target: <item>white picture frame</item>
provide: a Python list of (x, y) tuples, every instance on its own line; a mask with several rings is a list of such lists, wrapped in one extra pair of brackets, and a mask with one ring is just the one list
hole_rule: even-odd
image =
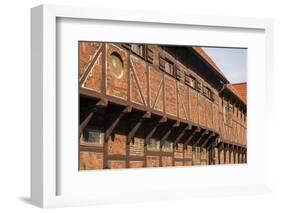
[[(159, 11), (118, 11), (107, 8), (98, 8), (66, 6), (42, 5), (31, 9), (31, 22), (32, 26), (31, 33), (32, 78), (31, 107), (32, 116), (31, 121), (31, 198), (32, 203), (43, 208), (123, 202), (137, 202), (147, 200), (159, 200), (206, 196), (261, 193), (270, 192), (271, 185), (270, 154), (270, 132), (269, 125), (262, 126), (255, 123), (255, 119), (262, 119), (265, 123), (269, 123), (271, 118), (265, 116), (265, 106), (270, 108), (270, 103), (273, 103), (272, 97), (267, 95), (272, 88), (273, 68), (273, 21), (269, 19), (246, 18), (236, 17), (223, 17), (181, 14), (166, 14)], [(249, 75), (250, 79), (249, 94), (249, 150), (247, 166), (229, 166), (206, 168), (187, 168), (145, 169), (132, 172), (124, 171), (103, 171), (92, 176), (89, 172), (78, 181), (85, 181), (84, 186), (89, 183), (89, 179), (97, 178), (100, 186), (111, 178), (126, 182), (122, 188), (115, 188), (111, 191), (110, 187), (97, 188), (97, 193), (89, 194), (85, 193), (86, 188), (79, 193), (71, 193), (77, 190), (77, 179), (68, 176), (69, 183), (64, 182), (65, 176), (72, 173), (61, 174), (73, 165), (65, 166), (65, 159), (62, 159), (60, 150), (64, 149), (64, 143), (58, 144), (59, 133), (57, 129), (59, 100), (58, 89), (61, 83), (57, 71), (61, 62), (57, 60), (58, 54), (58, 35), (62, 28), (61, 20), (99, 21), (99, 25), (108, 22), (114, 21), (116, 26), (122, 26), (126, 23), (140, 24), (144, 27), (150, 24), (158, 28), (164, 27), (166, 31), (171, 31), (178, 27), (195, 26), (195, 30), (199, 28), (203, 30), (209, 29), (227, 32), (240, 31), (256, 32), (260, 35), (258, 41), (263, 48), (261, 54), (252, 52), (248, 55), (250, 69)], [(149, 185), (150, 192), (141, 183), (139, 188), (132, 190), (132, 179), (140, 180), (149, 176), (154, 180), (160, 179), (157, 174), (162, 177), (156, 186)], [(196, 45), (222, 45), (210, 33), (205, 42), (199, 39)], [(169, 180), (172, 175), (178, 178), (176, 182), (181, 181), (181, 188), (176, 184), (170, 184), (164, 190), (159, 186)], [(199, 177), (205, 176), (210, 172), (210, 178), (215, 184), (202, 184)], [(263, 156), (264, 162), (259, 161), (257, 153), (261, 153), (262, 145), (266, 151)], [(241, 179), (232, 176), (237, 173), (242, 174), (248, 174), (250, 178)], [(217, 181), (214, 175), (220, 175), (231, 180)], [(167, 39), (166, 43), (184, 44), (182, 37), (179, 42)], [(264, 127), (264, 136), (256, 135), (252, 132), (258, 132)], [(257, 68), (257, 77), (252, 77), (252, 68)], [(260, 58), (256, 65), (252, 64), (254, 56)], [(185, 180), (189, 172), (191, 185)], [(60, 193), (62, 184), (64, 188), (73, 187)], [(128, 39), (119, 37), (117, 41), (128, 41)], [(104, 40), (113, 39), (104, 34)], [(142, 38), (142, 42), (148, 42), (147, 38)], [(259, 103), (258, 107), (253, 108), (254, 103)], [(257, 174), (257, 179), (250, 180)], [(130, 38), (140, 41), (141, 38)], [(67, 26), (72, 26), (68, 21)], [(259, 47), (253, 43), (253, 47)], [(255, 140), (256, 144), (250, 142)], [(254, 94), (259, 91), (259, 95)], [(260, 83), (259, 87), (254, 89)]]

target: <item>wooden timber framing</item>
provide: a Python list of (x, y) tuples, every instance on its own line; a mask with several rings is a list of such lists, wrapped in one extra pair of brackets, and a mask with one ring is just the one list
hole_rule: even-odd
[[(125, 49), (122, 44), (106, 43), (101, 43), (96, 50), (80, 79), (80, 107), (80, 123), (79, 127), (80, 137), (86, 127), (88, 130), (92, 126), (102, 132), (103, 142), (101, 146), (95, 146), (85, 143), (80, 144), (80, 152), (98, 154), (92, 158), (99, 158), (98, 153), (103, 155), (103, 168), (125, 167), (127, 168), (136, 166), (143, 167), (173, 165), (188, 165), (192, 160), (192, 150), (198, 147), (201, 151), (206, 150), (206, 159), (200, 158), (200, 163), (204, 164), (229, 163), (247, 163), (247, 153), (246, 136), (240, 135), (236, 138), (228, 132), (235, 130), (238, 135), (246, 129), (245, 119), (246, 111), (246, 104), (241, 98), (227, 86), (228, 82), (222, 75), (217, 73), (213, 74), (215, 68), (208, 70), (212, 66), (202, 55), (191, 48), (178, 48), (176, 52), (186, 50), (190, 59), (187, 64), (182, 62), (180, 57), (173, 57), (174, 52), (158, 45), (151, 45), (154, 57), (150, 62), (146, 62), (147, 46), (143, 45), (144, 56), (130, 49), (131, 43)], [(111, 69), (110, 58), (113, 52), (121, 61), (125, 74), (117, 77), (121, 79), (115, 79)], [(232, 122), (238, 127), (225, 123), (222, 107), (226, 103), (232, 105), (233, 109)], [(173, 65), (172, 72), (167, 74), (163, 67), (159, 70), (156, 54), (160, 51), (162, 57)], [(89, 86), (85, 84), (93, 71), (100, 72), (100, 82), (95, 82)], [(148, 150), (147, 146), (153, 139), (160, 143), (157, 151)], [(163, 145), (167, 141), (172, 141), (172, 151), (162, 151)], [(210, 88), (215, 98), (209, 97), (205, 94), (205, 87)], [(191, 86), (189, 76), (193, 76), (196, 80), (195, 86)], [(118, 150), (114, 155), (110, 152), (115, 143)], [(192, 59), (204, 64), (195, 68)], [(179, 71), (185, 73), (183, 82)], [(209, 77), (209, 81), (204, 77), (205, 73)], [(96, 84), (98, 88), (88, 88)], [(83, 105), (85, 100), (90, 103)], [(199, 83), (202, 88), (197, 88)], [(214, 75), (219, 79), (213, 79)], [(234, 117), (235, 113), (240, 116)], [(189, 80), (185, 81), (187, 75)], [(190, 107), (192, 102), (194, 106)]]

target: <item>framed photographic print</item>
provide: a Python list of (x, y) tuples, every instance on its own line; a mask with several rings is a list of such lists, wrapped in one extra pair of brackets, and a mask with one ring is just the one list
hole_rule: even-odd
[(261, 193), (270, 191), (270, 171), (265, 150), (269, 145), (268, 128), (265, 124), (270, 118), (265, 117), (265, 103), (272, 103), (269, 93), (272, 68), (272, 21), (267, 19), (201, 16), (182, 14), (172, 14), (168, 16), (159, 12), (118, 11), (107, 9), (44, 5), (32, 9), (32, 163), (31, 197), (34, 204), (43, 207), (86, 205), (103, 203), (132, 202), (185, 198), (197, 196), (204, 196)]

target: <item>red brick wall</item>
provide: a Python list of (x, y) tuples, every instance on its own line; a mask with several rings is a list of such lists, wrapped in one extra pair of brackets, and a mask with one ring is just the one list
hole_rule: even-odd
[[(150, 66), (149, 69), (149, 73), (150, 91), (150, 106), (152, 107), (155, 102), (155, 106), (154, 109), (159, 111), (162, 112), (163, 110), (163, 84), (160, 83), (163, 81), (163, 73), (162, 73), (158, 71), (154, 68)], [(158, 99), (156, 100), (159, 88), (160, 88)]]
[(162, 166), (164, 167), (173, 166), (173, 157), (169, 156), (162, 156), (161, 158), (162, 162)]
[(199, 115), (199, 124), (203, 125), (201, 126), (206, 126), (206, 106), (205, 101), (206, 103), (205, 97), (201, 95), (198, 95), (198, 99)]
[(129, 168), (140, 168), (144, 167), (144, 162), (142, 161), (130, 161), (129, 164)]
[(201, 155), (200, 153), (201, 160), (200, 158), (201, 165), (207, 165), (207, 152), (206, 148), (201, 148)]
[(80, 79), (85, 72), (89, 65), (92, 61), (99, 48), (101, 47), (101, 43), (95, 42), (80, 42), (79, 45), (79, 60), (80, 58), (79, 65), (79, 73)]
[(185, 85), (179, 82), (177, 82), (178, 86), (178, 98), (179, 114), (179, 118), (186, 120), (188, 119), (188, 109), (189, 105), (188, 96), (188, 87)]
[(115, 134), (114, 141), (110, 136), (108, 143), (108, 154), (111, 155), (126, 155), (126, 136), (118, 134)]
[(224, 164), (224, 150), (223, 149), (219, 149), (219, 160), (220, 164)]
[(225, 152), (226, 154), (226, 159), (225, 163), (227, 164), (231, 163), (229, 161), (229, 152), (228, 147)]
[(177, 107), (176, 90), (176, 80), (174, 78), (168, 77), (166, 74), (165, 77), (165, 95), (166, 93), (165, 97), (166, 105), (165, 104), (166, 113), (176, 116), (177, 116)]
[(206, 99), (205, 104), (205, 108), (206, 122), (206, 126), (211, 129), (215, 129), (214, 125), (213, 124), (213, 103), (210, 101)]
[(134, 140), (134, 144), (132, 141), (129, 146), (130, 146), (129, 151), (131, 156), (144, 156), (144, 139), (140, 138), (136, 138), (135, 136)]
[(159, 167), (160, 165), (160, 163), (159, 156), (146, 156), (146, 166), (149, 167)]
[(108, 163), (107, 164), (109, 169), (115, 169), (126, 168), (126, 163), (125, 161), (117, 160), (108, 160)]
[[(135, 56), (131, 55), (130, 58), (132, 66), (132, 72), (136, 73), (134, 74), (136, 75), (131, 74), (131, 101), (142, 105), (147, 105), (147, 74), (146, 63), (141, 59)], [(143, 96), (145, 103), (143, 103), (143, 101), (141, 97), (141, 92)], [(138, 88), (136, 80), (137, 82), (138, 80), (140, 87), (140, 89)]]
[(82, 85), (82, 87), (86, 88), (99, 92), (101, 92), (102, 82), (102, 53), (100, 53), (96, 61), (88, 75), (85, 81)]
[(192, 122), (197, 123), (198, 123), (198, 95), (196, 91), (192, 89), (189, 89), (189, 102), (190, 100), (189, 109), (189, 117)]
[(103, 169), (103, 153), (90, 152), (86, 151), (80, 151), (80, 169), (83, 170)]
[(179, 159), (183, 159), (183, 144), (178, 144), (178, 145), (175, 149), (174, 158)]

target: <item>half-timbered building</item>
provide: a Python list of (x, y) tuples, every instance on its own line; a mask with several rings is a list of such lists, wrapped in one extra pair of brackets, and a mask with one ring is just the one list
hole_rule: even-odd
[(215, 63), (200, 47), (117, 43), (88, 42), (80, 41), (79, 46), (79, 70), (80, 92), (79, 108), (80, 122), (79, 126), (80, 134), (79, 142), (80, 170), (123, 168), (180, 166), (223, 164), (246, 163), (247, 159), (247, 116), (246, 83), (238, 84), (231, 84)]

